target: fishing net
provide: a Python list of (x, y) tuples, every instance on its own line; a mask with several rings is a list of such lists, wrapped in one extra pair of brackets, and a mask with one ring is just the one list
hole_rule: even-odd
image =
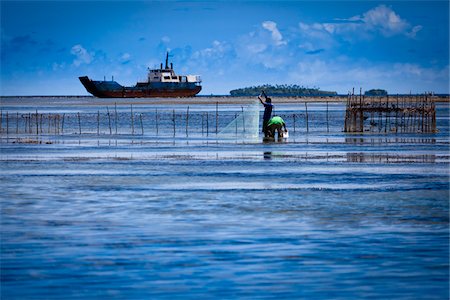
[(242, 106), (240, 114), (223, 129), (219, 133), (220, 136), (224, 138), (234, 138), (246, 140), (257, 140), (259, 136), (259, 107), (258, 102), (254, 102), (254, 103), (247, 106)]

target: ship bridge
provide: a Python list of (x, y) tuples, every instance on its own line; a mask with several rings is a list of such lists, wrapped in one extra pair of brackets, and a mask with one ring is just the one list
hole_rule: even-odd
[(180, 83), (194, 83), (199, 85), (201, 82), (201, 77), (198, 75), (176, 75), (173, 69), (173, 63), (170, 63), (170, 67), (168, 61), (169, 55), (167, 51), (166, 57), (165, 68), (163, 68), (163, 64), (161, 62), (161, 67), (158, 69), (148, 69), (148, 79), (147, 77), (149, 83), (161, 82)]

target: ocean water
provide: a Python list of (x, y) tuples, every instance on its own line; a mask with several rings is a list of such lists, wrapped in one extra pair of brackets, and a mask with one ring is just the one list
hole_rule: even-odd
[[(253, 104), (221, 104), (216, 107), (215, 102), (189, 105), (189, 119), (186, 104), (137, 103), (132, 106), (121, 103), (115, 107), (113, 101), (90, 103), (84, 99), (36, 99), (26, 100), (2, 99), (0, 159), (1, 217), (1, 299), (84, 299), (101, 298), (124, 299), (224, 298), (367, 299), (449, 299), (449, 111), (447, 103), (437, 105), (437, 133), (427, 134), (374, 132), (365, 134), (346, 134), (342, 132), (345, 106), (338, 103), (308, 103), (308, 131), (304, 104), (275, 104), (276, 113), (284, 117), (290, 131), (289, 138), (280, 142), (263, 143), (261, 138), (249, 134), (253, 123), (239, 115)], [(44, 114), (31, 129), (27, 116), (36, 112)], [(228, 126), (228, 135), (215, 134), (230, 124), (236, 124), (234, 135)], [(64, 130), (60, 121), (48, 114), (64, 114)]]

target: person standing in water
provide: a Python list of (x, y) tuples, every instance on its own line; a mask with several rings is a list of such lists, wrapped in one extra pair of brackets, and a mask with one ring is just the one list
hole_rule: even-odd
[[(259, 95), (258, 98), (261, 103), (264, 107), (265, 108), (263, 118), (262, 133), (263, 131), (266, 137), (268, 136), (268, 132), (267, 125), (270, 119), (271, 119), (272, 109), (273, 111), (273, 106), (271, 102), (271, 98), (267, 97), (264, 91), (262, 91), (262, 95)], [(265, 98), (265, 103), (263, 100), (261, 96), (263, 95)]]

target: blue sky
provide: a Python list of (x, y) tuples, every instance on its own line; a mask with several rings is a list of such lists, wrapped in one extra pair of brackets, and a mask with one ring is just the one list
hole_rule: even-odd
[(203, 80), (202, 94), (228, 94), (231, 89), (262, 84), (297, 84), (345, 93), (354, 87), (363, 89), (382, 88), (391, 93), (421, 93), (427, 91), (449, 94), (449, 1), (191, 1), (1, 1), (1, 95), (88, 95), (78, 80), (78, 76), (87, 75), (94, 79), (113, 78), (121, 84), (130, 85), (146, 77), (146, 68), (156, 66), (165, 59), (165, 51), (170, 50), (176, 73), (201, 75)]

